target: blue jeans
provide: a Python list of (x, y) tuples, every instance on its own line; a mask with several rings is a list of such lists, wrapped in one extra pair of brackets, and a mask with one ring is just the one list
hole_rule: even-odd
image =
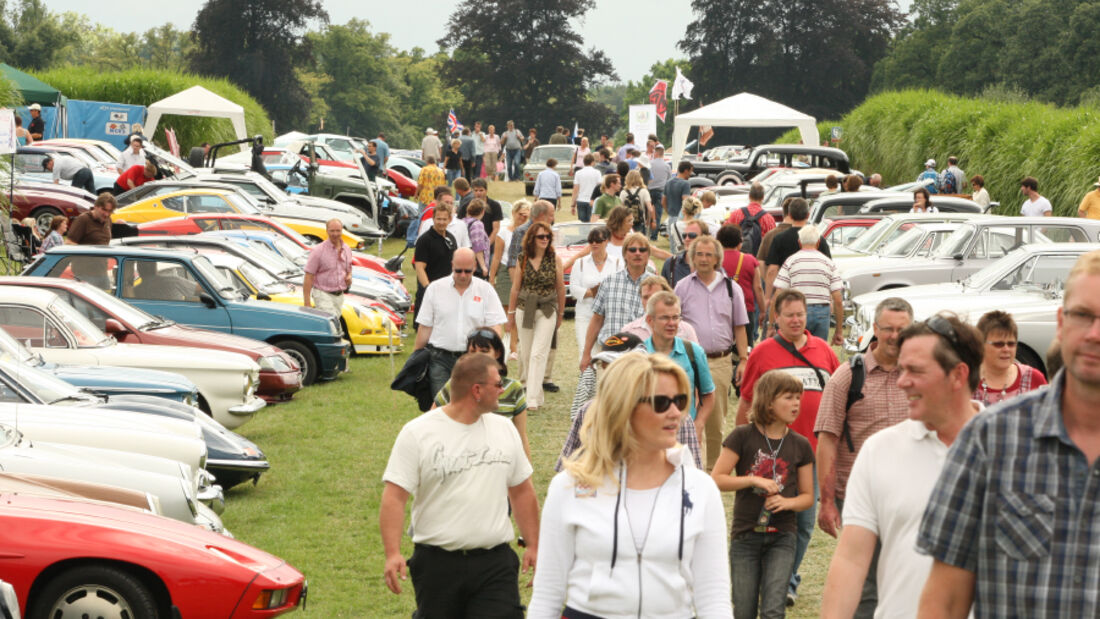
[(579, 221), (586, 223), (590, 221), (592, 212), (592, 206), (590, 202), (577, 201), (577, 214)]
[(661, 204), (663, 193), (663, 189), (650, 189), (649, 191), (654, 210), (654, 218), (657, 226), (649, 229), (649, 235), (651, 240), (657, 240), (661, 225), (661, 221), (663, 214), (663, 210)]
[(814, 336), (822, 339), (828, 342), (829, 335), (831, 304), (812, 304), (807, 306), (807, 312), (806, 327), (810, 332)]
[(475, 154), (474, 158), (473, 171), (473, 178), (479, 178), (482, 172), (484, 163), (484, 155), (479, 155)]
[(669, 239), (670, 253), (676, 254), (680, 251), (676, 242), (676, 235), (675, 226), (678, 219), (678, 215), (673, 215), (669, 214), (667, 221), (667, 231)]
[(751, 312), (747, 312), (749, 321), (746, 327), (747, 345), (752, 346), (756, 339), (756, 334), (759, 312), (759, 308), (758, 306)]
[(506, 149), (506, 164), (508, 179), (512, 181), (520, 180), (522, 169), (521, 161), (523, 149)]
[(453, 185), (453, 181), (460, 177), (462, 174), (462, 169), (453, 170), (448, 168), (446, 171), (446, 181), (448, 185)]
[(794, 560), (796, 541), (796, 534), (792, 532), (778, 533), (762, 533), (750, 532), (741, 534), (731, 541), (729, 551), (731, 570), (733, 611), (735, 619), (755, 619), (758, 615), (762, 619), (780, 619), (785, 616), (786, 604), (786, 585)]
[(814, 487), (812, 507), (797, 514), (797, 540), (795, 550), (793, 567), (790, 574), (788, 590), (792, 593), (796, 593), (802, 577), (798, 574), (799, 567), (806, 552), (814, 529), (816, 525), (816, 507), (819, 496), (819, 491), (816, 472), (816, 461), (813, 469)]

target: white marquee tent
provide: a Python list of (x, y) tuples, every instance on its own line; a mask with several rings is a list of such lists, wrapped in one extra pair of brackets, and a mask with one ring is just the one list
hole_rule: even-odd
[(171, 114), (187, 116), (200, 116), (228, 118), (232, 123), (237, 139), (247, 139), (247, 134), (243, 107), (200, 86), (196, 85), (152, 104), (148, 108), (146, 123), (143, 129), (145, 135), (153, 136), (162, 115)]
[(671, 161), (675, 163), (681, 160), (691, 126), (708, 125), (714, 127), (797, 127), (802, 137), (802, 144), (818, 145), (816, 120), (810, 116), (778, 103), (750, 93), (740, 93), (709, 105), (676, 116), (672, 140)]

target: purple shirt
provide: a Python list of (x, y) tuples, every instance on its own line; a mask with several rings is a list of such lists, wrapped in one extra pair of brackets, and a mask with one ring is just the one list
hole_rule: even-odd
[(347, 288), (347, 274), (351, 272), (351, 250), (341, 240), (338, 246), (332, 244), (331, 240), (326, 240), (312, 248), (304, 270), (308, 274), (314, 275), (314, 286), (325, 292), (334, 293), (339, 293)]
[(714, 354), (731, 350), (735, 344), (734, 327), (748, 324), (748, 318), (744, 297), (739, 285), (731, 280), (729, 289), (723, 281), (724, 274), (717, 272), (717, 285), (711, 290), (699, 279), (696, 272), (682, 279), (677, 285), (675, 291), (681, 302), (682, 319), (694, 327), (700, 343), (708, 354)]

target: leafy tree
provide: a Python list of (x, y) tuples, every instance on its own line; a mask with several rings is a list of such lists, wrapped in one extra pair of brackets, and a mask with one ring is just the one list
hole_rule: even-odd
[[(675, 105), (671, 98), (671, 90), (678, 66), (685, 75), (690, 72), (690, 63), (685, 60), (668, 59), (653, 64), (648, 73), (637, 82), (627, 81), (621, 102), (617, 108), (619, 112), (619, 123), (621, 127), (628, 127), (629, 105), (649, 104), (649, 93), (657, 80), (665, 80), (668, 84), (667, 96), (668, 96), (666, 117), (663, 123), (658, 118), (657, 127), (657, 135), (664, 144), (669, 145), (671, 141)], [(644, 142), (643, 138), (636, 136), (636, 141)], [(693, 91), (693, 99), (697, 95)]]
[[(447, 110), (453, 106), (462, 107), (465, 101), (460, 91), (452, 86), (445, 85), (442, 79), (444, 63), (448, 57), (441, 52), (427, 57), (422, 49), (415, 48), (409, 52), (400, 53), (392, 60), (405, 88), (405, 96), (399, 110), (401, 123), (400, 133), (395, 132), (395, 139), (400, 139), (409, 144), (418, 144), (426, 127), (444, 127)], [(498, 134), (503, 132), (504, 128), (498, 122)]]
[(617, 79), (610, 61), (602, 51), (582, 49), (582, 39), (571, 25), (586, 13), (590, 4), (581, 0), (463, 0), (448, 19), (446, 36), (437, 43), (452, 55), (443, 65), (443, 78), (465, 97), (465, 105), (455, 104), (456, 112), (466, 124), (482, 118), (499, 125), (512, 118), (519, 127), (534, 127), (544, 130), (555, 125), (572, 126), (576, 121), (592, 133), (608, 130), (615, 121), (614, 111), (588, 98), (588, 90), (606, 80)]
[[(49, 11), (41, 0), (21, 0), (9, 15), (10, 22), (4, 24), (0, 29), (0, 43), (3, 47), (5, 62), (25, 70), (40, 70), (52, 65), (60, 52), (77, 39), (76, 34), (65, 28), (59, 15)], [(4, 2), (0, 10), (7, 8)]]
[(225, 77), (238, 84), (262, 103), (274, 120), (280, 131), (303, 126), (309, 116), (310, 95), (302, 85), (294, 69), (311, 59), (309, 44), (302, 36), (309, 24), (316, 22), (327, 23), (328, 16), (320, 0), (208, 0), (198, 12), (192, 28), (192, 39), (195, 46), (190, 55), (190, 68), (197, 73)]

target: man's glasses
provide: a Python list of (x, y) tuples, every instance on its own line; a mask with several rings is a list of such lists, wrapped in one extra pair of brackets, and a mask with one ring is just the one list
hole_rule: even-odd
[(1079, 329), (1090, 329), (1100, 317), (1100, 316), (1083, 310), (1067, 310), (1063, 309), (1063, 316), (1067, 325)]
[(651, 404), (655, 413), (665, 413), (673, 403), (678, 409), (682, 411), (685, 410), (688, 404), (688, 394), (678, 394), (674, 396), (656, 395), (651, 398), (641, 398), (638, 403)]
[(459, 274), (471, 274), (475, 271), (472, 269), (468, 269), (454, 268), (452, 273)]
[(925, 321), (925, 325), (932, 331), (948, 340), (954, 347), (957, 343), (957, 335), (955, 329), (948, 320), (938, 315), (934, 315)]
[(1005, 340), (1003, 341), (988, 341), (985, 343), (998, 349), (1009, 348), (1014, 348), (1018, 345), (1016, 341)]
[(476, 383), (484, 386), (492, 386), (498, 389), (504, 389), (504, 380), (499, 380), (494, 383)]
[(475, 337), (479, 337), (491, 340), (499, 336), (495, 332), (490, 329), (484, 328), (476, 328), (468, 333), (467, 339), (471, 339)]
[(535, 235), (536, 240), (548, 240), (552, 237), (551, 236), (550, 234), (539, 234)]
[(649, 248), (647, 247), (631, 246), (633, 247), (626, 248), (626, 251), (630, 253), (645, 253), (649, 251)]
[(699, 233), (691, 232), (686, 232), (682, 235), (687, 239), (694, 239), (699, 237)]

